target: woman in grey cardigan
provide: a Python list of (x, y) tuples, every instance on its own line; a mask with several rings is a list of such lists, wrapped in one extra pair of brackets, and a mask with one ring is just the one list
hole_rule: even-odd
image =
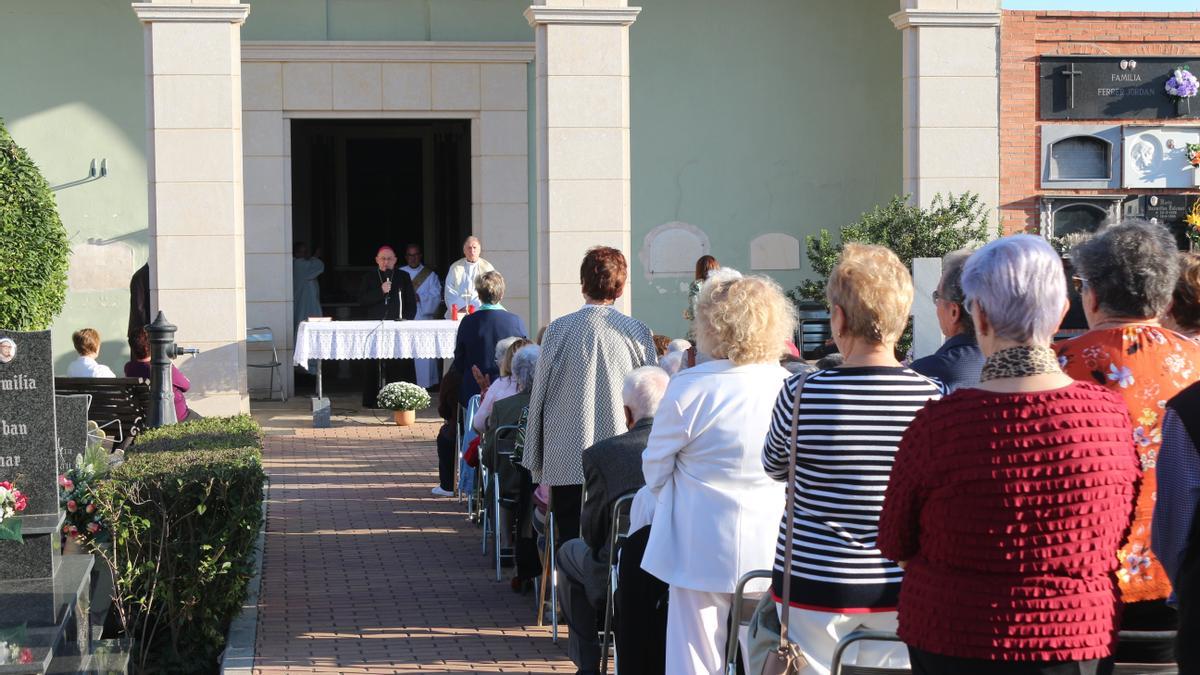
[(651, 331), (645, 324), (618, 311), (612, 304), (622, 295), (627, 277), (627, 262), (621, 251), (607, 247), (594, 247), (587, 252), (581, 267), (582, 290), (586, 303), (582, 309), (552, 321), (545, 331), (530, 402), (521, 463), (531, 471), (534, 483), (550, 486), (551, 503), (562, 542), (578, 536), (584, 477), (581, 458), (583, 449), (624, 431), (622, 384), (625, 375), (637, 367), (658, 364)]

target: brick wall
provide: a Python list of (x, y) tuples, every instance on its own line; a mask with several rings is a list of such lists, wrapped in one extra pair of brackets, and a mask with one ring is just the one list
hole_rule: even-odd
[[(1039, 55), (1200, 56), (1200, 13), (1120, 13), (1041, 11), (1005, 11), (1002, 18), (1000, 80), (1000, 186), (1001, 220), (1006, 232), (1038, 231), (1041, 163), (1040, 125), (1090, 123), (1094, 121), (1043, 121), (1038, 118), (1038, 59)], [(1054, 195), (1121, 193), (1130, 194), (1180, 193), (1180, 190), (1055, 190)], [(1119, 123), (1154, 124), (1147, 120), (1105, 120), (1101, 123)], [(1180, 120), (1163, 120), (1163, 124), (1178, 124)]]

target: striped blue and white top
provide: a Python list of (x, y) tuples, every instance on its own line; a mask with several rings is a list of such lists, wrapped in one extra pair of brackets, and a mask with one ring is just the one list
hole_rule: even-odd
[[(902, 570), (879, 552), (876, 543), (880, 513), (894, 456), (903, 433), (925, 403), (942, 397), (942, 385), (905, 367), (841, 367), (813, 372), (805, 382), (800, 407), (794, 512), (790, 521), (793, 531), (791, 605), (805, 609), (843, 613), (894, 611), (897, 607)], [(763, 450), (763, 464), (768, 474), (777, 480), (786, 481), (797, 375), (787, 380), (776, 401), (771, 427)], [(781, 519), (772, 588), (777, 601), (781, 597), (786, 519)]]

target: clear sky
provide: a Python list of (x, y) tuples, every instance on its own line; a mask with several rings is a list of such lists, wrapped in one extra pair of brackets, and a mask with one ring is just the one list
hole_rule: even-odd
[(1002, 0), (1002, 5), (1005, 9), (1024, 10), (1038, 9), (1053, 10), (1108, 11), (1200, 11), (1200, 0)]

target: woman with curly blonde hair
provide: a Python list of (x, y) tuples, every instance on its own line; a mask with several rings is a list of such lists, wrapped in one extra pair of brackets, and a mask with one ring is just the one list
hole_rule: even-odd
[(788, 374), (778, 363), (795, 325), (795, 311), (774, 281), (760, 277), (708, 279), (697, 301), (695, 331), (699, 350), (712, 358), (674, 376), (660, 404), (642, 462), (647, 485), (657, 502), (642, 567), (669, 585), (666, 673), (722, 673), (722, 649), (726, 639), (726, 619), (737, 581), (743, 573), (771, 565), (776, 522), (783, 503), (783, 490), (761, 468), (759, 452), (770, 423), (771, 407), (780, 386)]
[[(895, 346), (905, 327), (914, 292), (910, 274), (894, 253), (882, 246), (848, 244), (826, 284), (834, 340), (845, 360), (840, 366), (790, 378), (779, 393), (761, 459), (768, 475), (778, 481), (787, 481), (790, 455), (796, 453), (794, 513), (784, 515), (779, 525), (775, 560), (784, 560), (786, 527), (793, 528), (790, 597), (783, 598), (783, 565), (774, 564), (772, 591), (780, 612), (789, 611), (789, 637), (809, 661), (808, 673), (828, 673), (838, 640), (858, 629), (896, 630), (898, 600), (902, 570), (877, 549), (878, 519), (894, 456), (904, 431), (927, 402), (941, 397), (941, 385), (900, 364), (895, 358)], [(857, 651), (857, 665), (899, 667), (909, 665), (904, 646), (892, 643), (869, 643)], [(796, 391), (803, 379), (796, 447), (791, 438)]]

